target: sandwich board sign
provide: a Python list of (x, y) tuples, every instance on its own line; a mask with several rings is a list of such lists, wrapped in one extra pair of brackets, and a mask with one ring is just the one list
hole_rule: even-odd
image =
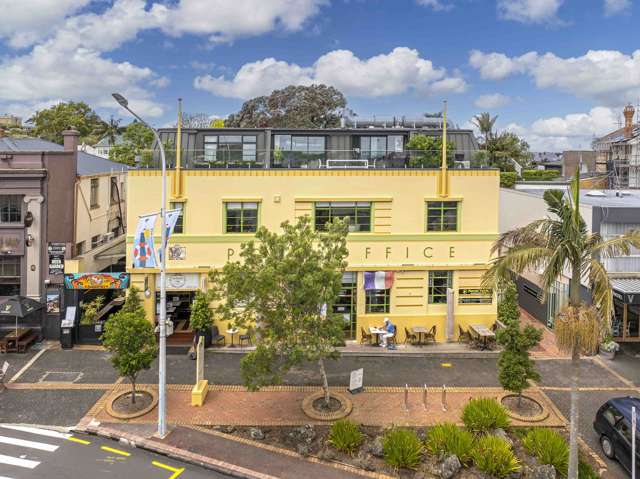
[(349, 391), (351, 394), (355, 394), (359, 393), (363, 391), (363, 375), (365, 369), (361, 368), (356, 370), (351, 371), (350, 376)]

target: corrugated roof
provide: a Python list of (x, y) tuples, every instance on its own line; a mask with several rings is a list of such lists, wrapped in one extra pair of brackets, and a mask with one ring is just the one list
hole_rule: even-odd
[(128, 170), (128, 166), (121, 163), (114, 162), (104, 158), (86, 153), (87, 152), (78, 151), (77, 174), (80, 176), (89, 175), (119, 171)]
[(4, 137), (0, 137), (0, 152), (22, 151), (24, 152), (39, 151), (63, 151), (64, 147), (59, 144), (37, 138), (26, 138)]
[(610, 281), (613, 289), (617, 291), (625, 294), (629, 294), (640, 293), (640, 278), (611, 278)]
[[(64, 151), (64, 147), (59, 144), (37, 138), (26, 138), (0, 137), (0, 152), (37, 152)], [(117, 171), (128, 170), (126, 165), (108, 160), (104, 158), (81, 151), (78, 151), (77, 175), (82, 176), (113, 172)]]

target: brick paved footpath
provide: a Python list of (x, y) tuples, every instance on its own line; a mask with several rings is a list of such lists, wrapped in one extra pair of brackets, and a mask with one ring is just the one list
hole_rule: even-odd
[[(257, 392), (249, 392), (239, 386), (211, 386), (204, 407), (190, 406), (191, 394), (189, 386), (169, 386), (167, 396), (167, 422), (177, 425), (213, 426), (218, 425), (253, 426), (294, 426), (308, 424), (326, 424), (326, 422), (311, 420), (302, 410), (303, 399), (320, 388), (287, 386), (265, 388)], [(408, 396), (408, 411), (405, 407), (405, 393), (403, 388), (372, 387), (359, 394), (351, 396), (346, 393), (353, 402), (353, 409), (348, 418), (359, 424), (371, 426), (428, 426), (447, 421), (461, 423), (462, 409), (472, 397), (499, 397), (505, 392), (499, 388), (457, 388), (447, 389), (446, 398), (447, 411), (443, 411), (441, 388), (428, 388), (426, 411), (423, 405), (423, 391), (418, 388), (410, 388)], [(526, 393), (544, 405), (549, 414), (539, 425), (560, 427), (566, 425), (566, 420), (541, 390), (533, 388)], [(107, 392), (101, 401), (87, 414), (100, 422), (115, 422), (103, 407), (109, 395), (117, 393)], [(154, 423), (158, 413), (154, 410), (145, 415), (128, 421), (132, 423)], [(119, 392), (127, 390), (129, 386), (122, 384), (114, 389)], [(530, 425), (513, 419), (513, 425)], [(337, 392), (345, 393), (344, 388), (331, 388)]]

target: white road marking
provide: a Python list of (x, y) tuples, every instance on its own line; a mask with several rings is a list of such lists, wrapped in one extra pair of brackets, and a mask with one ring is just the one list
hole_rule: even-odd
[(0, 464), (4, 464), (31, 469), (33, 469), (41, 463), (39, 461), (35, 461), (24, 459), (17, 458), (10, 456), (0, 455)]
[(32, 427), (28, 426), (24, 426), (4, 424), (0, 424), (1, 429), (2, 428), (24, 432), (34, 434), (60, 439), (65, 439), (69, 438), (72, 434), (58, 432), (53, 430)]
[(56, 451), (60, 446), (39, 442), (26, 440), (5, 436), (0, 436), (0, 444), (6, 444), (29, 448), (43, 451), (52, 452)]
[(6, 476), (0, 476), (0, 479), (12, 479), (14, 478), (10, 478)]

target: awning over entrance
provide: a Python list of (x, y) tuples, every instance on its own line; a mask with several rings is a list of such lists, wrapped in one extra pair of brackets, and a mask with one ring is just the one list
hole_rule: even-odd
[(614, 298), (626, 304), (640, 304), (640, 278), (615, 278), (610, 280), (612, 286)]

